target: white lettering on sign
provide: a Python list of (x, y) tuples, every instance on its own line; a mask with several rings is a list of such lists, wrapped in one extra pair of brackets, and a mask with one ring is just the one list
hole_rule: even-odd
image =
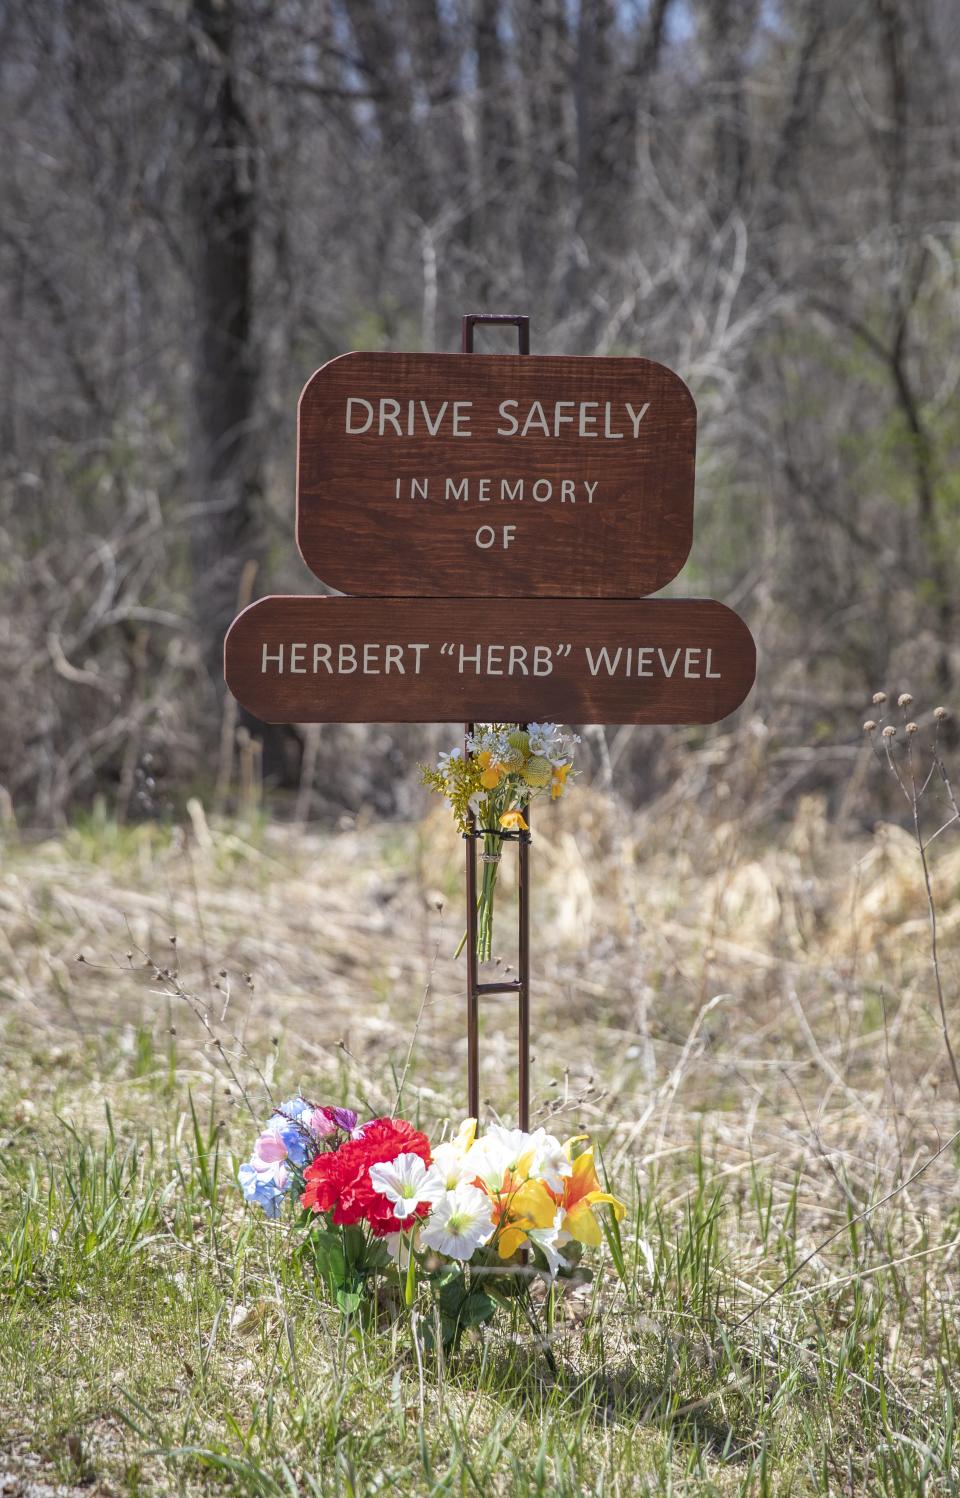
[[(264, 641), (261, 646), (261, 674), (304, 674), (337, 676), (409, 674), (418, 676), (424, 673), (424, 657), (431, 647), (426, 643), (337, 642), (297, 641), (273, 646)], [(688, 645), (667, 649), (643, 645), (592, 646), (577, 646), (577, 653), (592, 677), (681, 678), (689, 680), (721, 680), (723, 672), (714, 668), (714, 647)], [(439, 656), (452, 658), (458, 674), (477, 677), (552, 676), (556, 663), (571, 657), (574, 647), (569, 643), (523, 645), (506, 642), (450, 642), (439, 645)]]
[[(558, 439), (568, 434), (574, 437), (610, 440), (640, 439), (640, 426), (650, 408), (649, 401), (635, 407), (630, 401), (535, 400), (522, 404), (518, 399), (507, 399), (498, 404), (496, 436), (506, 437)], [(472, 400), (443, 401), (432, 404), (424, 399), (369, 398), (348, 396), (344, 408), (344, 432), (350, 436), (471, 438), (474, 434), (471, 424), (476, 402)]]
[(394, 481), (394, 499), (429, 499), (435, 496), (462, 503), (518, 503), (530, 498), (540, 505), (551, 500), (573, 504), (579, 501), (592, 505), (599, 481), (564, 479), (557, 481), (538, 479), (531, 484), (524, 479), (455, 477), (436, 478), (426, 475), (407, 479), (397, 476)]
[(600, 647), (595, 651), (588, 645), (585, 649), (588, 668), (591, 675), (652, 677), (659, 674), (669, 679), (675, 674), (687, 679), (721, 679), (722, 673), (713, 669), (713, 649), (709, 647), (677, 647), (671, 654), (659, 647), (619, 646), (613, 651), (607, 647)]
[(261, 653), (261, 675), (274, 671), (278, 674), (321, 674), (338, 675), (421, 674), (423, 653), (429, 650), (429, 643), (394, 644), (366, 643), (358, 646), (344, 641), (334, 645), (324, 642), (294, 642), (272, 648), (264, 641)]
[(538, 644), (531, 647), (514, 644), (496, 643), (467, 645), (449, 641), (440, 646), (440, 656), (450, 656), (456, 661), (458, 673), (479, 676), (547, 676), (552, 674), (555, 661), (570, 656), (573, 647), (568, 644), (552, 645)]

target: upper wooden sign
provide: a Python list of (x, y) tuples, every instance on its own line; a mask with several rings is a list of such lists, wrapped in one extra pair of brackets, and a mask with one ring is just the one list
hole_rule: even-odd
[(690, 392), (675, 372), (646, 359), (468, 355), (350, 353), (323, 366), (305, 386), (299, 405), (297, 539), (305, 563), (322, 581), (341, 592), (370, 596), (641, 597), (666, 585), (683, 567), (692, 539), (696, 412)]

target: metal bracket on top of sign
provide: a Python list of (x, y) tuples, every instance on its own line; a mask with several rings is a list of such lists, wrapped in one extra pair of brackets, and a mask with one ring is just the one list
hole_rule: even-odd
[[(529, 1130), (530, 1092), (530, 980), (529, 967), (530, 861), (531, 835), (529, 831), (510, 832), (479, 828), (471, 812), (466, 840), (467, 969), (467, 1050), (468, 1116), (479, 1119), (479, 1002), (482, 997), (516, 994), (518, 1002), (518, 1127), (523, 1130)], [(480, 983), (477, 953), (477, 841), (492, 834), (503, 842), (516, 841), (518, 845), (518, 977), (514, 980)], [(518, 353), (528, 355), (530, 351), (529, 316), (470, 314), (462, 318), (462, 352), (474, 354), (474, 328), (476, 324), (513, 325), (518, 329)], [(469, 754), (469, 741), (475, 725), (468, 721), (465, 725), (465, 753)], [(528, 824), (530, 815), (528, 805), (524, 808)]]

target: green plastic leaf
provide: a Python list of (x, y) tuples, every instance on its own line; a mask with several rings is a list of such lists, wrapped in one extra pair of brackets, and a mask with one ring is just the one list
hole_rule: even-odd
[(466, 1297), (466, 1290), (465, 1277), (462, 1270), (457, 1270), (441, 1284), (438, 1298), (442, 1316), (456, 1320), (460, 1313), (460, 1309)]
[(490, 1320), (496, 1312), (497, 1306), (494, 1300), (483, 1292), (474, 1291), (469, 1294), (463, 1302), (460, 1309), (459, 1317), (461, 1325), (465, 1327), (480, 1325)]

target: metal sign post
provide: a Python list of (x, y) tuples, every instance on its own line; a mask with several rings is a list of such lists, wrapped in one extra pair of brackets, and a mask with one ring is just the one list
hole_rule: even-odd
[[(467, 1040), (468, 1116), (479, 1118), (479, 999), (484, 996), (516, 994), (518, 1002), (518, 1124), (523, 1131), (529, 1128), (530, 1068), (529, 1042), (530, 1027), (529, 927), (531, 831), (478, 828), (472, 813), (466, 835), (467, 975)], [(518, 846), (518, 979), (479, 983), (477, 955), (477, 843), (491, 834), (502, 843), (516, 842)], [(465, 723), (465, 753), (469, 753), (469, 739), (474, 730), (474, 722)], [(529, 803), (522, 809), (529, 828)]]
[[(478, 1119), (480, 1107), (479, 1076), (479, 1001), (482, 996), (516, 994), (518, 1002), (518, 1126), (523, 1130), (529, 1129), (530, 1081), (530, 994), (529, 961), (530, 863), (531, 832), (527, 831), (506, 832), (499, 829), (479, 829), (471, 812), (466, 842), (467, 965), (467, 1039), (468, 1115)], [(477, 955), (477, 842), (491, 830), (502, 843), (516, 841), (518, 845), (518, 979), (480, 984)], [(525, 356), (530, 353), (529, 316), (471, 314), (462, 318), (462, 352), (474, 353), (474, 328), (477, 323), (515, 325), (518, 331), (518, 353)], [(469, 740), (475, 725), (468, 721), (465, 725), (465, 754), (469, 753)], [(529, 804), (523, 809), (529, 825)]]

